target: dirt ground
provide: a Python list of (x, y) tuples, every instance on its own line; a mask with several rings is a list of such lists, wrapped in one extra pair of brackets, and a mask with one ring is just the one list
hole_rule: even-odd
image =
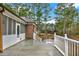
[(79, 41), (79, 35), (69, 35), (68, 37), (72, 39), (77, 40)]
[(45, 39), (53, 39), (54, 38), (54, 34), (49, 33), (45, 34), (46, 33), (40, 33), (39, 36), (40, 38)]

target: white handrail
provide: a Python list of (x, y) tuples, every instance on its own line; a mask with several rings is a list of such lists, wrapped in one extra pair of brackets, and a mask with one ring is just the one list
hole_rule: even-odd
[[(79, 55), (78, 49), (79, 49), (79, 41), (73, 39), (68, 38), (67, 35), (65, 34), (64, 38), (63, 36), (60, 36), (55, 34), (54, 37), (55, 39), (54, 39), (55, 41), (54, 42), (55, 47), (61, 52), (61, 53), (66, 56), (70, 55), (71, 52), (71, 55), (74, 55), (75, 56), (75, 55)], [(70, 52), (70, 50), (72, 51)], [(63, 41), (63, 40), (65, 40)], [(64, 44), (62, 45), (62, 44)], [(70, 43), (69, 43), (70, 42)], [(63, 49), (64, 49), (64, 50)], [(71, 49), (72, 49), (72, 50)], [(65, 51), (65, 52), (64, 52)]]
[(58, 37), (63, 38), (65, 37), (63, 36), (55, 35)]
[[(79, 43), (79, 41), (77, 40), (72, 39), (68, 38), (67, 39), (67, 40), (77, 43)], [(67, 38), (57, 35), (55, 36), (65, 39)]]
[(79, 41), (68, 38), (67, 40), (77, 43), (79, 43)]

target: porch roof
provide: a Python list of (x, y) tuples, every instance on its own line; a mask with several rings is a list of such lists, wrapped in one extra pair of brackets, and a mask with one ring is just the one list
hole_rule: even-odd
[(0, 2), (0, 7), (1, 7), (8, 11), (15, 16), (22, 20), (26, 23), (30, 23), (28, 22), (33, 23), (35, 23), (33, 21), (25, 17), (21, 17), (15, 13), (8, 7), (5, 5), (1, 3)]

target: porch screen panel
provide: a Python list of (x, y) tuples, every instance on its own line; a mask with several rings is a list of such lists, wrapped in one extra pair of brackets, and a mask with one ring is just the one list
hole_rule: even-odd
[(3, 15), (3, 35), (7, 35), (7, 16)]
[(21, 24), (21, 33), (25, 33), (25, 25)]
[(16, 22), (17, 21), (13, 20), (13, 34), (16, 34)]
[(20, 33), (22, 33), (22, 25), (21, 23), (21, 28)]
[(24, 34), (25, 32), (25, 25), (23, 25), (23, 29), (24, 27), (23, 32)]
[(10, 18), (8, 18), (8, 33), (9, 35), (12, 34), (12, 19)]

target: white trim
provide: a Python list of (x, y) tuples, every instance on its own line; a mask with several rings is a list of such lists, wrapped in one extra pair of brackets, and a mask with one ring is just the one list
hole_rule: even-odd
[[(73, 45), (78, 44), (79, 44), (79, 41), (72, 39), (68, 38), (66, 34), (65, 35), (64, 37), (58, 35), (54, 35), (54, 45), (64, 56), (68, 56), (68, 51), (69, 53), (68, 48), (69, 48), (68, 45), (68, 41), (72, 42), (73, 43), (75, 44)], [(61, 39), (59, 40), (63, 39), (65, 42), (65, 52), (63, 52), (63, 51), (60, 47), (55, 44), (56, 43), (58, 43), (55, 41)], [(71, 47), (74, 48), (74, 55), (76, 55), (75, 50), (76, 52), (75, 47)], [(78, 54), (78, 47), (77, 49), (77, 56)]]
[(66, 37), (68, 38), (66, 38), (62, 36), (56, 35), (56, 36), (61, 38), (66, 39), (73, 42), (79, 43), (79, 41)]
[(25, 33), (24, 33), (20, 34), (20, 36), (21, 40), (17, 39), (17, 35), (15, 34), (9, 35), (5, 35), (1, 36), (3, 37), (3, 49), (5, 49), (13, 45), (14, 45), (19, 42), (25, 39)]
[(12, 21), (12, 30), (11, 28), (12, 33), (10, 34), (13, 34), (13, 28), (14, 22), (13, 24), (13, 19), (11, 19)]
[(72, 45), (71, 44), (72, 53), (72, 57), (74, 55), (73, 46), (73, 42), (71, 43)]
[(79, 55), (78, 51), (79, 53), (78, 45), (79, 47), (79, 45), (77, 42), (77, 56)]
[(23, 23), (21, 24), (26, 24), (26, 22), (25, 22), (21, 19), (11, 13), (5, 9), (4, 13), (3, 11), (3, 15), (4, 15), (12, 19), (17, 21), (18, 22)]
[(65, 39), (65, 37), (63, 36), (55, 35), (58, 37)]
[(74, 43), (74, 55), (75, 57), (77, 53), (76, 52), (75, 46), (78, 44)]
[(17, 27), (19, 24), (19, 38), (16, 39), (20, 39), (20, 23), (16, 23), (16, 37), (17, 35)]
[(62, 53), (65, 57), (65, 53), (56, 45), (53, 45)]
[(65, 56), (68, 56), (68, 40), (65, 40)]
[(71, 41), (75, 43), (79, 43), (79, 41), (72, 39), (68, 38), (67, 40)]
[(9, 23), (8, 25), (9, 21), (9, 18), (7, 16), (7, 36), (8, 34), (8, 27)]

